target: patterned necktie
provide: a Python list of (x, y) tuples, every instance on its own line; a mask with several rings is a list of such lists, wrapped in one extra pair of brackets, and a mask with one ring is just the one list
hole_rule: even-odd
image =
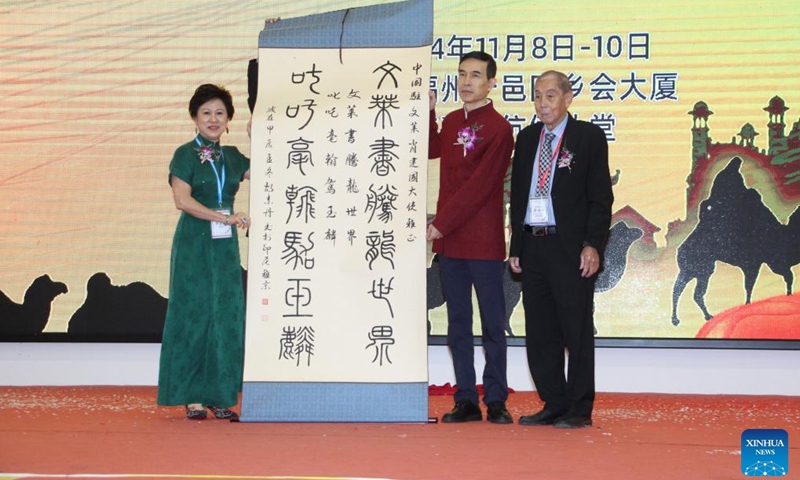
[(556, 136), (552, 133), (546, 133), (544, 142), (541, 146), (540, 158), (539, 159), (538, 179), (535, 192), (537, 196), (548, 196), (549, 177), (551, 169), (550, 164), (552, 160), (552, 141)]

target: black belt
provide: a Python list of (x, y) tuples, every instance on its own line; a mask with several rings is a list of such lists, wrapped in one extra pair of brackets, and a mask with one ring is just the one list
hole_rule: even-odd
[(526, 232), (530, 233), (534, 236), (542, 236), (555, 235), (557, 234), (557, 230), (556, 226), (542, 226), (524, 225), (523, 230)]

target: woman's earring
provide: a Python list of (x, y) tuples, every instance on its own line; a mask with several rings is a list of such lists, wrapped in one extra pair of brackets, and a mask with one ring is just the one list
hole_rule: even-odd
[(229, 133), (229, 129), (230, 128), (226, 127), (226, 133)]
[(199, 133), (197, 128), (196, 126), (195, 131), (196, 134)]

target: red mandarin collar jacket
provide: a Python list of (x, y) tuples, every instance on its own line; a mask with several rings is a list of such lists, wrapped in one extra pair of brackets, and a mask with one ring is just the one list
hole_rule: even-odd
[[(502, 260), (506, 258), (504, 223), (504, 178), (507, 172), (514, 143), (511, 125), (494, 108), (492, 102), (466, 113), (463, 108), (451, 112), (444, 119), (439, 133), (434, 110), (430, 112), (430, 127), (429, 158), (441, 158), (439, 192), (435, 219), (431, 222), (442, 233), (443, 238), (433, 242), (433, 252), (453, 258), (487, 260)], [(460, 130), (475, 138), (472, 142), (459, 143)]]

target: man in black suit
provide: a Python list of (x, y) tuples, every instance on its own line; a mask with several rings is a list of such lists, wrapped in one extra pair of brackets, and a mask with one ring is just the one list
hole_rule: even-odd
[[(525, 316), (527, 354), (530, 371), (544, 408), (536, 414), (521, 416), (519, 425), (552, 425), (558, 428), (576, 428), (590, 426), (595, 393), (594, 370), (593, 298), (596, 274), (601, 264), (600, 254), (609, 231), (613, 198), (608, 161), (608, 144), (604, 133), (598, 126), (572, 118), (567, 111), (574, 97), (569, 80), (562, 72), (547, 71), (536, 80), (534, 103), (540, 122), (522, 129), (516, 141), (511, 184), (511, 236), (509, 265), (514, 272), (521, 273)], [(568, 353), (568, 371), (565, 379), (565, 348)]]

